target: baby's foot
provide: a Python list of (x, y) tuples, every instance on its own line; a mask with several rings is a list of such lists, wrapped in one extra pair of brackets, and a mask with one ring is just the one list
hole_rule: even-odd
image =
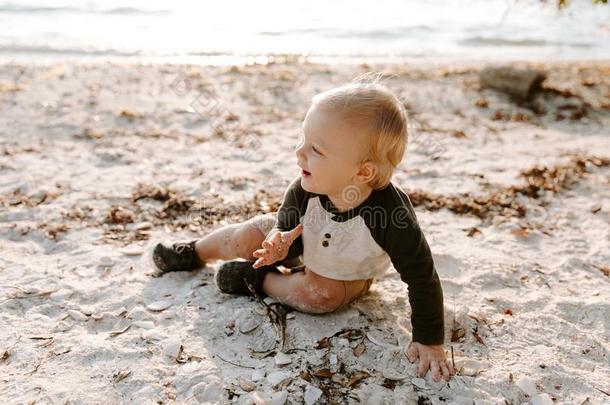
[(153, 251), (152, 257), (158, 271), (153, 274), (154, 277), (158, 277), (168, 272), (179, 271), (190, 271), (203, 266), (205, 263), (200, 260), (195, 249), (196, 240), (188, 242), (183, 242), (175, 243), (170, 246), (160, 243), (156, 245)]
[(253, 266), (254, 262), (250, 261), (241, 261), (237, 260), (223, 263), (218, 270), (215, 277), (217, 286), (221, 292), (229, 294), (244, 295), (253, 296), (247, 285), (249, 283), (257, 294), (263, 299), (267, 296), (263, 290), (263, 284), (265, 276), (270, 272), (282, 273), (274, 266), (267, 265), (254, 269)]

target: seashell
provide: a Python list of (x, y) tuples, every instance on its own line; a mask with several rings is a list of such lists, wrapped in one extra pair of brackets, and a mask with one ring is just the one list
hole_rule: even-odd
[(280, 391), (271, 394), (269, 402), (270, 405), (283, 405), (285, 404), (288, 397), (288, 392), (286, 391)]
[(526, 394), (530, 396), (530, 397), (535, 395), (539, 392), (538, 391), (534, 382), (529, 376), (524, 375), (517, 380), (515, 384)]
[(367, 339), (373, 343), (378, 346), (389, 348), (393, 348), (398, 347), (396, 338), (393, 333), (389, 331), (385, 331), (377, 329), (374, 329), (367, 332), (366, 335)]
[(86, 315), (79, 311), (71, 309), (67, 311), (68, 315), (77, 321), (85, 321), (88, 319)]
[(119, 308), (115, 313), (116, 316), (118, 317), (122, 317), (128, 313), (128, 309), (123, 306), (124, 307)]
[(61, 321), (53, 328), (53, 332), (65, 332), (69, 330), (73, 327), (73, 324), (62, 321)]
[(242, 377), (241, 376), (238, 380), (239, 385), (244, 391), (249, 392), (253, 391), (256, 387), (252, 382)]
[(277, 367), (278, 366), (283, 366), (291, 363), (292, 361), (292, 357), (284, 353), (280, 352), (275, 356), (274, 360)]
[(167, 301), (158, 301), (150, 304), (145, 307), (149, 310), (156, 312), (160, 312), (165, 310), (173, 305), (171, 302)]
[(427, 388), (426, 386), (426, 382), (424, 379), (420, 378), (412, 378), (411, 383), (412, 381), (412, 384), (421, 389), (423, 389)]
[(545, 393), (542, 393), (531, 397), (530, 401), (532, 405), (553, 405), (553, 401), (549, 395)]
[(268, 331), (262, 328), (257, 329), (254, 335), (254, 340), (249, 346), (250, 349), (256, 352), (268, 352), (275, 349), (276, 345), (276, 338), (271, 331)]
[(79, 311), (88, 316), (91, 316), (95, 311), (96, 310), (92, 308), (94, 307), (88, 306), (80, 306), (76, 309)]
[(136, 225), (135, 228), (137, 230), (144, 230), (152, 228), (152, 226), (153, 226), (151, 222), (145, 221), (146, 222), (142, 222)]
[(386, 349), (383, 353), (380, 360), (382, 374), (385, 378), (396, 381), (403, 380), (409, 376), (408, 371), (410, 367), (410, 363), (400, 348), (396, 347)]
[(174, 360), (178, 359), (179, 356), (182, 351), (182, 345), (180, 341), (176, 339), (170, 339), (165, 342), (163, 349), (163, 355), (170, 358)]
[(257, 369), (252, 373), (251, 379), (255, 382), (260, 380), (265, 377), (265, 370), (263, 369)]
[(150, 321), (135, 321), (132, 325), (140, 328), (149, 330), (154, 328), (155, 327), (154, 322)]
[(283, 381), (291, 377), (291, 374), (281, 371), (271, 372), (267, 377), (267, 381), (273, 386), (275, 386), (279, 384)]
[(241, 333), (246, 334), (252, 331), (258, 327), (262, 323), (262, 319), (258, 316), (256, 316), (249, 311), (245, 312), (238, 317), (237, 322), (238, 329)]
[(126, 319), (120, 319), (113, 327), (110, 333), (110, 336), (113, 337), (121, 334), (127, 331), (131, 326), (131, 321)]
[(250, 393), (246, 403), (250, 404), (259, 405), (284, 405), (288, 397), (288, 391), (283, 391), (275, 392), (270, 394), (264, 393), (257, 391), (253, 391), (255, 392)]
[(321, 396), (323, 392), (318, 388), (310, 384), (307, 384), (304, 395), (304, 400), (306, 404), (307, 405), (312, 405), (316, 403)]
[(164, 337), (161, 333), (156, 330), (147, 330), (142, 333), (142, 338), (150, 342), (153, 341), (159, 341), (163, 339)]

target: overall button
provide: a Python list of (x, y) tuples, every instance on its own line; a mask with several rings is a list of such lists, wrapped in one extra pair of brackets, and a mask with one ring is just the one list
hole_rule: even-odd
[(327, 247), (328, 247), (329, 243), (327, 240), (323, 240), (325, 241), (322, 241), (322, 246)]
[(331, 238), (331, 234), (329, 233), (325, 233), (324, 237), (328, 239), (329, 238)]

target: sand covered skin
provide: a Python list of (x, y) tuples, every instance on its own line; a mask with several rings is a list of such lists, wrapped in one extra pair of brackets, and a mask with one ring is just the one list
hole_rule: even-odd
[[(502, 94), (479, 87), (479, 66), (433, 64), (328, 66), (285, 59), (268, 65), (217, 67), (110, 64), (0, 65), (0, 359), (2, 403), (326, 403), (581, 404), (608, 404), (610, 381), (609, 354), (610, 174), (610, 65), (606, 63), (530, 65), (547, 70), (546, 90), (531, 103), (517, 103)], [(409, 110), (412, 126), (407, 156), (393, 178), (410, 195), (432, 250), (444, 290), (447, 353), (453, 353), (457, 374), (448, 383), (416, 378), (417, 364), (410, 364), (399, 350), (410, 341), (410, 313), (406, 286), (393, 269), (373, 284), (370, 294), (332, 315), (310, 315), (266, 306), (253, 298), (222, 295), (213, 283), (214, 262), (199, 272), (170, 274), (155, 279), (145, 253), (158, 239), (189, 240), (222, 225), (277, 209), (284, 189), (299, 172), (293, 150), (311, 96), (370, 70), (388, 74), (386, 84), (400, 96)]]

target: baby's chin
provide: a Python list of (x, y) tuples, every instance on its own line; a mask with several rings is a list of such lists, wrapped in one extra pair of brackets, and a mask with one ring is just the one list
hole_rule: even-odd
[(308, 185), (308, 181), (302, 176), (301, 175), (300, 181), (301, 187), (306, 191), (310, 191)]
[(300, 183), (302, 188), (306, 191), (309, 192), (315, 192), (315, 190), (311, 180), (311, 174), (307, 176), (301, 175)]

